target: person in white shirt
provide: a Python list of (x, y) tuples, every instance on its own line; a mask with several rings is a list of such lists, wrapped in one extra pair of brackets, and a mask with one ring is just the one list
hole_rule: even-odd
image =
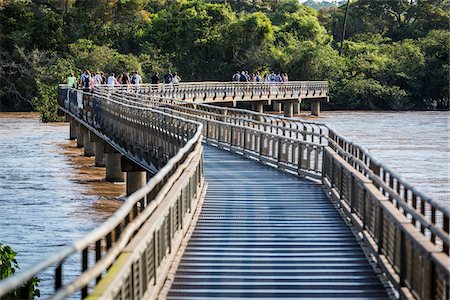
[(112, 74), (108, 77), (107, 82), (108, 86), (115, 86), (113, 85), (118, 84), (118, 82), (115, 77), (115, 73), (110, 73)]
[(100, 73), (98, 72), (96, 72), (93, 78), (94, 80), (94, 85), (99, 85), (103, 83), (103, 79)]
[(131, 84), (135, 85), (139, 85), (142, 84), (142, 77), (139, 75), (137, 70), (135, 70), (134, 73), (131, 78)]
[(176, 72), (173, 74), (172, 83), (175, 84), (179, 84), (181, 80), (180, 76), (178, 76)]

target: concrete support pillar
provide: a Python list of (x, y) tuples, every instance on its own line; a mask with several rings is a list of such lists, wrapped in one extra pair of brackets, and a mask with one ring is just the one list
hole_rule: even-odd
[(74, 119), (70, 119), (69, 122), (69, 128), (70, 130), (69, 135), (69, 139), (71, 140), (75, 140), (77, 135), (77, 124), (75, 120)]
[(293, 117), (293, 103), (291, 102), (285, 102), (284, 105), (284, 116), (287, 117)]
[(298, 115), (301, 111), (300, 104), (300, 102), (297, 102), (293, 103), (293, 113), (294, 115)]
[(127, 196), (130, 195), (144, 186), (145, 186), (146, 182), (146, 172), (126, 172), (126, 192)]
[(95, 163), (95, 166), (98, 167), (104, 167), (105, 165), (105, 158), (104, 147), (104, 143), (102, 142), (94, 142)]
[(84, 145), (84, 135), (87, 131), (87, 129), (83, 126), (81, 124), (77, 124), (77, 129), (78, 127), (76, 139), (77, 139), (77, 146), (78, 148), (82, 148)]
[(282, 109), (282, 104), (279, 102), (273, 102), (273, 110), (276, 112), (281, 113)]
[(311, 115), (318, 116), (320, 115), (320, 102), (312, 102), (311, 105)]
[(253, 103), (253, 110), (257, 112), (262, 113), (264, 112), (264, 107), (263, 103)]
[(106, 180), (110, 182), (124, 182), (125, 180), (125, 174), (126, 173), (122, 172), (121, 165), (121, 157), (122, 155), (115, 150), (115, 149), (108, 145), (105, 145), (105, 156), (106, 176)]
[(95, 166), (100, 167), (104, 167), (105, 165), (105, 159), (104, 155), (105, 149), (105, 145), (104, 141), (92, 132), (90, 130), (89, 135), (89, 140), (94, 146), (95, 162)]
[(83, 143), (84, 151), (84, 155), (88, 157), (91, 157), (95, 155), (94, 147), (94, 143), (92, 143), (89, 139), (89, 131), (85, 133), (84, 134), (84, 139)]
[(126, 192), (127, 196), (130, 195), (141, 188), (146, 184), (147, 180), (147, 174), (146, 170), (141, 167), (128, 159), (122, 156), (121, 161), (121, 167), (122, 171), (126, 172)]

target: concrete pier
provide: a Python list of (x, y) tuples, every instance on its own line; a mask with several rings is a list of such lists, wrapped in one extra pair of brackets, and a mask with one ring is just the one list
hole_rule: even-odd
[(147, 180), (147, 174), (146, 170), (141, 167), (125, 157), (121, 157), (121, 170), (126, 173), (126, 192), (127, 196), (130, 195), (141, 188), (146, 184)]
[(105, 165), (105, 158), (104, 147), (104, 143), (102, 142), (96, 142), (94, 143), (95, 161), (95, 166), (98, 167), (104, 167)]
[(284, 105), (284, 116), (287, 117), (293, 117), (293, 109), (294, 103), (290, 102), (285, 102)]
[(293, 114), (296, 115), (300, 114), (301, 111), (300, 102), (296, 102), (294, 103), (293, 104)]
[(106, 180), (110, 182), (124, 182), (125, 180), (125, 174), (126, 173), (122, 172), (121, 165), (121, 157), (122, 155), (115, 150), (115, 149), (108, 145), (105, 145), (105, 156), (106, 176)]
[(94, 143), (91, 142), (89, 138), (89, 132), (88, 130), (85, 134), (84, 132), (84, 139), (83, 143), (84, 151), (84, 155), (87, 157), (91, 157), (95, 155), (94, 147)]
[(94, 146), (95, 162), (95, 166), (100, 167), (104, 167), (105, 165), (105, 157), (104, 153), (105, 149), (105, 145), (102, 139), (100, 138), (92, 132), (89, 132), (89, 140)]
[(261, 102), (256, 102), (258, 103), (254, 103), (252, 104), (253, 110), (259, 113), (263, 113), (264, 111), (264, 104)]
[(282, 103), (280, 102), (273, 102), (273, 110), (276, 112), (281, 113), (282, 111)]
[(316, 101), (311, 103), (311, 115), (318, 116), (320, 115), (320, 102)]
[(79, 148), (83, 148), (84, 144), (84, 135), (87, 131), (87, 129), (83, 126), (81, 124), (77, 123), (77, 136), (76, 134), (77, 146)]
[(69, 131), (70, 129), (69, 135), (69, 139), (71, 140), (75, 140), (77, 136), (77, 124), (75, 120), (71, 118), (69, 121)]

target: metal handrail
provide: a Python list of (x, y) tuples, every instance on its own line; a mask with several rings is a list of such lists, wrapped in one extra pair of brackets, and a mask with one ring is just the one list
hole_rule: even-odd
[[(60, 269), (64, 260), (75, 253), (86, 250), (89, 246), (103, 239), (121, 225), (124, 221), (132, 212), (140, 202), (146, 196), (157, 190), (155, 190), (163, 181), (173, 181), (174, 168), (178, 168), (181, 163), (189, 158), (188, 154), (193, 152), (197, 144), (201, 143), (202, 124), (189, 120), (181, 118), (159, 111), (148, 108), (134, 106), (127, 104), (131, 108), (138, 109), (144, 111), (150, 111), (156, 114), (176, 119), (187, 124), (192, 124), (196, 126), (196, 130), (192, 137), (188, 139), (175, 155), (169, 159), (165, 165), (148, 182), (145, 186), (126, 198), (124, 204), (109, 218), (104, 223), (81, 239), (76, 241), (51, 255), (48, 258), (27, 270), (16, 274), (4, 280), (0, 281), (0, 297), (5, 295), (14, 290), (24, 283), (29, 281), (39, 273), (57, 264)], [(114, 259), (114, 254), (118, 253), (124, 245), (126, 239), (122, 239), (120, 243), (110, 247), (106, 261), (101, 263), (103, 267)], [(146, 212), (145, 216), (149, 215), (157, 208), (158, 201), (147, 203)], [(77, 120), (94, 131), (96, 129), (81, 119)], [(136, 229), (145, 220), (142, 216), (138, 223), (133, 225)], [(55, 298), (66, 296), (69, 291), (65, 291)], [(71, 114), (74, 118), (75, 116), (70, 109), (65, 109), (66, 113)], [(104, 101), (112, 101), (107, 99), (103, 98)], [(77, 285), (77, 289), (83, 286)]]

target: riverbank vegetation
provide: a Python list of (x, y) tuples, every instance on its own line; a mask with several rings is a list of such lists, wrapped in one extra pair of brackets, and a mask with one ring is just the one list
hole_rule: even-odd
[(0, 0), (0, 109), (37, 110), (41, 112), (45, 121), (53, 119), (56, 111), (56, 85), (64, 80), (72, 70), (78, 75), (85, 68), (95, 71), (120, 73), (137, 69), (143, 74), (144, 82), (148, 82), (153, 72), (177, 71), (185, 81), (213, 80), (218, 81), (229, 81), (236, 70), (288, 72), (291, 80), (329, 80), (331, 88), (331, 109), (376, 109), (399, 110), (448, 109), (449, 97), (448, 83), (450, 34), (448, 30), (450, 5), (448, 0), (377, 0), (352, 0), (348, 12), (346, 35), (341, 54), (339, 50), (345, 13), (345, 5), (317, 10), (300, 4), (297, 0), (266, 1), (262, 0), (219, 1), (193, 0), (125, 0), (95, 1), (67, 0)]
[[(19, 268), (18, 262), (15, 260), (16, 254), (10, 246), (4, 245), (0, 242), (0, 280), (6, 279), (15, 273)], [(2, 299), (6, 300), (33, 299), (40, 296), (40, 292), (37, 288), (38, 284), (40, 281), (37, 277), (33, 277), (29, 283), (20, 287), (19, 288), (3, 297)]]

